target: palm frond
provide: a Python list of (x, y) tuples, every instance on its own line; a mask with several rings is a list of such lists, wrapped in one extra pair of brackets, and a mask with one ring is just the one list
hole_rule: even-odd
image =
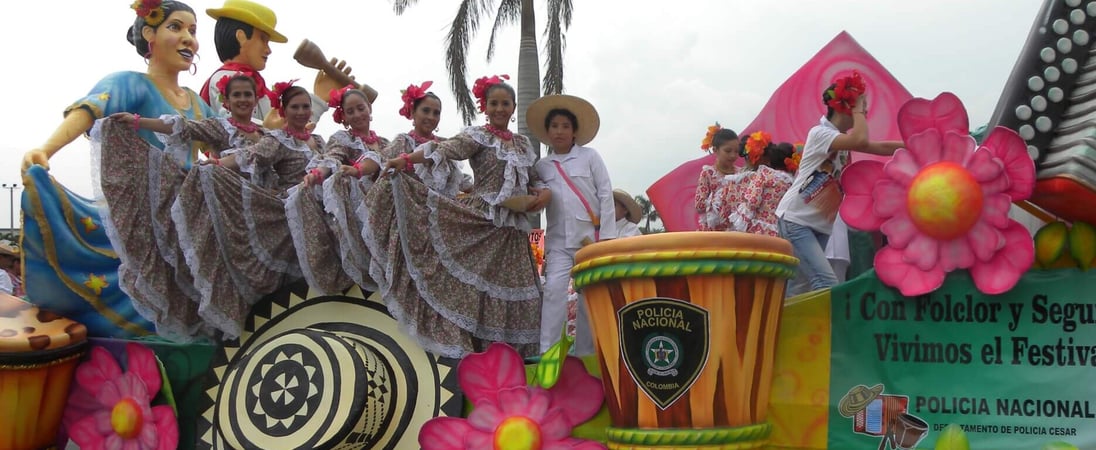
[(447, 37), (446, 62), (451, 89), (457, 102), (457, 106), (464, 122), (469, 125), (475, 117), (477, 111), (467, 84), (467, 53), (469, 45), (479, 27), (480, 21), (485, 12), (493, 7), (493, 0), (462, 0), (451, 26)]
[(494, 54), (496, 41), (496, 34), (504, 25), (516, 23), (520, 19), (521, 13), (521, 0), (502, 0), (497, 11), (488, 46), (486, 58), (487, 62), (491, 62)]
[(393, 0), (393, 8), (394, 12), (398, 15), (402, 15), (409, 7), (417, 3), (417, 0)]
[(545, 74), (542, 82), (544, 86), (543, 93), (547, 95), (559, 94), (563, 92), (563, 55), (566, 45), (565, 30), (569, 28), (572, 18), (573, 6), (571, 0), (548, 0), (548, 22), (545, 29), (545, 43), (546, 61)]

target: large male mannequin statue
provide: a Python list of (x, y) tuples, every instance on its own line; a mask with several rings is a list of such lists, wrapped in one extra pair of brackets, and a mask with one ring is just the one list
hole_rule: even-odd
[[(275, 30), (277, 19), (273, 11), (263, 5), (247, 0), (225, 0), (224, 6), (216, 9), (206, 9), (207, 14), (216, 20), (214, 31), (215, 44), (219, 58), (224, 64), (207, 79), (200, 92), (201, 97), (219, 114), (227, 116), (228, 112), (222, 104), (216, 83), (223, 77), (240, 71), (251, 76), (256, 80), (258, 101), (253, 117), (259, 121), (266, 121), (267, 126), (281, 121), (276, 115), (269, 115), (272, 111), (267, 84), (260, 73), (266, 66), (267, 59), (271, 52), (269, 42), (286, 43), (288, 38)], [(317, 122), (326, 110), (330, 90), (342, 87), (340, 83), (320, 70), (315, 78), (312, 100), (313, 122)], [(349, 75), (350, 69), (342, 62), (338, 62), (337, 67)], [(371, 100), (377, 95), (370, 89), (373, 93)]]

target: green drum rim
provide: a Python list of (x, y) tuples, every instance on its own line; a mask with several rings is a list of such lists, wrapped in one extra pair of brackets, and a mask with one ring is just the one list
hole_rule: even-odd
[(643, 278), (700, 275), (723, 275), (727, 274), (761, 276), (776, 278), (793, 278), (798, 266), (782, 261), (734, 260), (708, 259), (680, 260), (619, 262), (589, 267), (574, 273), (574, 288), (580, 289), (599, 282), (629, 278)]
[(610, 427), (606, 429), (606, 437), (609, 443), (652, 446), (656, 445), (669, 446), (696, 445), (716, 445), (762, 441), (768, 439), (773, 426), (768, 422), (760, 424), (756, 424), (739, 427), (732, 427), (697, 429), (677, 429), (673, 428), (661, 429), (627, 429)]

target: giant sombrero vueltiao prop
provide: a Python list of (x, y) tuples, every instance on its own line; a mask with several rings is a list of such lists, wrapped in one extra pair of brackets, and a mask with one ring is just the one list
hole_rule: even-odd
[(460, 415), (463, 403), (456, 380), (456, 360), (438, 358), (424, 351), (415, 341), (397, 329), (397, 324), (377, 297), (354, 287), (344, 295), (330, 296), (313, 295), (303, 281), (271, 294), (254, 306), (239, 340), (226, 342), (214, 360), (207, 382), (207, 406), (198, 427), (199, 448), (323, 449), (356, 448), (393, 449), (418, 448), (417, 437), (422, 424), (435, 416)]

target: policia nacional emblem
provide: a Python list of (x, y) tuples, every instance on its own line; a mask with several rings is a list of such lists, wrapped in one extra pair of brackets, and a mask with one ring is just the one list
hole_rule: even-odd
[(627, 367), (639, 387), (662, 409), (667, 409), (688, 390), (697, 379), (709, 356), (710, 321), (708, 311), (690, 303), (670, 298), (649, 298), (626, 305), (617, 312), (618, 318), (621, 351)]

